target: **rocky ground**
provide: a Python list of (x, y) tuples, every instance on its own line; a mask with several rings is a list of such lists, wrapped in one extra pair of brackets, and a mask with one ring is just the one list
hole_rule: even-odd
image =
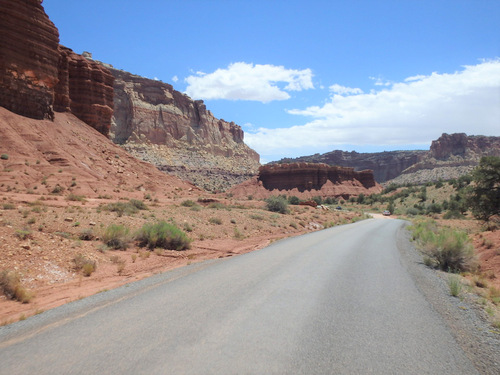
[[(232, 256), (261, 248), (278, 239), (321, 229), (327, 226), (350, 222), (359, 218), (361, 214), (347, 211), (341, 212), (317, 209), (307, 206), (291, 206), (290, 214), (282, 215), (265, 210), (263, 201), (217, 197), (211, 195), (204, 198), (197, 193), (179, 190), (177, 196), (145, 193), (131, 193), (126, 197), (120, 194), (103, 198), (88, 198), (83, 201), (69, 201), (66, 194), (41, 195), (12, 193), (0, 193), (0, 270), (11, 270), (21, 276), (22, 285), (35, 295), (30, 302), (25, 304), (0, 296), (0, 323), (6, 324), (74, 300), (173, 268), (208, 259)], [(173, 223), (185, 231), (192, 240), (191, 249), (184, 251), (161, 250), (151, 251), (139, 247), (132, 241), (128, 250), (108, 250), (100, 239), (106, 228), (111, 224), (120, 224), (129, 229), (131, 235), (145, 223), (161, 220)], [(108, 205), (117, 202), (127, 202), (130, 197), (142, 200), (148, 208), (131, 214), (122, 214), (107, 210)], [(87, 277), (75, 265), (79, 256), (96, 262), (96, 271)], [(94, 237), (90, 240), (83, 235), (89, 233)]]

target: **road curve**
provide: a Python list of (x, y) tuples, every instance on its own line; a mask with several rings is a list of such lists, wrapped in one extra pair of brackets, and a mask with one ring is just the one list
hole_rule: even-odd
[(440, 316), (425, 299), (409, 274), (398, 250), (396, 239), (404, 221), (371, 219), (280, 241), (264, 249), (232, 258), (196, 264), (169, 272), (70, 304), (0, 329), (0, 374), (309, 374), (477, 374), (476, 370), (446, 327)]

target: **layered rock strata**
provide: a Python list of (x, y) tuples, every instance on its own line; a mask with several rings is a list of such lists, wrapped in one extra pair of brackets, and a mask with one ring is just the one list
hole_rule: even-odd
[(55, 100), (54, 109), (59, 112), (70, 111), (77, 117), (103, 134), (108, 135), (111, 124), (111, 120), (113, 113), (114, 90), (113, 88), (114, 78), (110, 71), (102, 65), (73, 52), (70, 48), (59, 46), (60, 58), (58, 66), (58, 76), (59, 82), (55, 89)]
[(113, 77), (109, 71), (101, 65), (76, 54), (68, 48), (59, 45), (59, 34), (57, 29), (47, 16), (39, 0), (0, 0), (0, 106), (20, 115), (36, 119), (54, 119), (54, 110), (62, 112), (70, 111), (80, 119), (107, 136), (110, 127), (113, 108)]
[(45, 13), (40, 0), (22, 0), (18, 1), (6, 0), (0, 0), (0, 106), (20, 115), (36, 119), (53, 119), (54, 88), (58, 81), (58, 63), (60, 55), (58, 51), (59, 39), (58, 30)]
[(359, 153), (354, 151), (350, 152), (335, 150), (330, 152), (295, 158), (285, 158), (275, 163), (309, 162), (310, 163), (322, 163), (345, 167), (350, 167), (357, 171), (366, 170), (372, 170), (376, 181), (381, 183), (396, 177), (402, 173), (407, 168), (418, 162), (425, 155), (426, 151), (394, 151), (375, 153)]
[[(314, 191), (324, 193), (319, 195), (327, 196), (330, 194), (323, 190), (330, 186), (334, 186), (338, 187), (332, 195), (339, 196), (359, 195), (360, 191), (352, 192), (347, 187), (357, 186), (365, 193), (381, 188), (375, 181), (372, 170), (356, 171), (352, 168), (335, 166), (331, 166), (321, 163), (317, 164), (311, 163), (292, 163), (290, 164), (282, 164), (266, 165), (259, 168), (258, 181), (262, 182), (263, 187), (268, 190), (290, 191), (295, 189), (302, 193), (306, 191)], [(342, 186), (346, 187), (342, 192)]]
[(115, 78), (114, 87), (114, 111), (110, 136), (114, 142), (120, 144), (135, 156), (152, 163), (161, 169), (191, 181), (207, 190), (225, 190), (230, 186), (243, 181), (256, 172), (259, 165), (259, 155), (245, 144), (243, 130), (233, 122), (215, 118), (201, 100), (194, 101), (168, 84), (138, 76), (120, 70), (110, 69)]

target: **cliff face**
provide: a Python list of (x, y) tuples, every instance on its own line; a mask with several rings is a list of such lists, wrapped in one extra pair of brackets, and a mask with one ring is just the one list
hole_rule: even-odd
[(433, 141), (429, 150), (418, 162), (404, 170), (399, 176), (391, 181), (398, 184), (415, 183), (413, 184), (424, 183), (431, 181), (446, 180), (456, 178), (471, 172), (479, 163), (482, 156), (500, 156), (500, 137), (488, 136), (468, 136), (463, 133), (448, 134), (444, 133), (441, 137)]
[(59, 34), (57, 29), (45, 13), (40, 0), (0, 0), (0, 105), (17, 114), (36, 119), (54, 119), (54, 111), (70, 111), (89, 125), (107, 135), (110, 126), (113, 107), (113, 77), (107, 69), (74, 53), (69, 49), (59, 45)]
[(137, 157), (152, 163), (161, 169), (188, 180), (208, 190), (223, 190), (248, 178), (256, 172), (259, 165), (259, 155), (243, 143), (243, 130), (234, 123), (215, 118), (202, 101), (193, 101), (187, 96), (173, 89), (171, 85), (158, 81), (152, 80), (111, 68), (114, 79), (114, 112), (111, 130), (111, 138)]
[(500, 137), (486, 136), (468, 136), (463, 133), (448, 134), (444, 133), (441, 137), (433, 141), (429, 150), (401, 151), (395, 151), (375, 153), (368, 153), (346, 152), (337, 150), (323, 154), (318, 154), (291, 159), (287, 157), (275, 163), (305, 162), (320, 163), (349, 167), (359, 170), (371, 169), (377, 182), (381, 183), (389, 181), (399, 184), (414, 183), (424, 183), (441, 179), (445, 180), (459, 177), (469, 172), (477, 165), (482, 156), (500, 156)]
[(54, 88), (58, 80), (58, 66), (59, 54), (58, 50), (59, 36), (57, 29), (45, 13), (40, 1), (36, 0), (0, 0), (0, 105), (18, 114), (35, 119), (53, 118)]
[(407, 168), (416, 163), (425, 155), (426, 151), (395, 151), (376, 153), (359, 153), (354, 151), (350, 152), (337, 150), (323, 154), (318, 154), (291, 159), (287, 158), (281, 160), (276, 163), (304, 162), (317, 163), (324, 163), (329, 165), (333, 165), (353, 168), (357, 171), (369, 169), (372, 170), (376, 181), (380, 183), (389, 180), (398, 176)]
[(258, 176), (246, 181), (230, 190), (232, 195), (240, 198), (250, 196), (261, 199), (274, 195), (283, 195), (296, 196), (302, 199), (309, 199), (316, 196), (320, 196), (324, 198), (331, 197), (347, 199), (351, 196), (357, 196), (361, 194), (381, 193), (382, 187), (375, 180), (371, 170), (356, 172), (353, 168), (333, 166), (321, 163), (292, 163), (288, 164), (269, 164), (260, 167)]
[(269, 190), (277, 189), (280, 190), (290, 190), (296, 188), (301, 192), (308, 190), (320, 190), (329, 181), (335, 184), (341, 184), (349, 181), (356, 180), (366, 189), (373, 188), (376, 184), (372, 171), (368, 170), (357, 172), (352, 168), (334, 166), (330, 166), (326, 164), (300, 163), (294, 163), (290, 164), (286, 164), (266, 165), (259, 168), (259, 175), (258, 179), (262, 182), (264, 187)]
[(75, 53), (70, 49), (63, 46), (59, 46), (60, 57), (58, 67), (58, 76), (59, 82), (55, 89), (55, 98), (54, 109), (59, 112), (70, 111), (77, 117), (103, 134), (108, 135), (111, 124), (111, 120), (113, 113), (113, 105), (114, 95), (113, 86), (114, 78), (110, 71), (102, 65), (95, 62)]

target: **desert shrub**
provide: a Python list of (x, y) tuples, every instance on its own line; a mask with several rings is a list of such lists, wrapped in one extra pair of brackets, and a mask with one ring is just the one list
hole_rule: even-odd
[(15, 236), (21, 240), (25, 240), (29, 238), (32, 238), (32, 234), (30, 229), (26, 229), (26, 228), (24, 229), (20, 229), (15, 231)]
[(185, 201), (181, 202), (181, 206), (188, 207), (192, 207), (196, 205), (196, 202), (195, 202), (191, 200), (183, 200)]
[(278, 212), (282, 214), (285, 214), (289, 212), (288, 203), (288, 202), (284, 197), (280, 196), (272, 196), (265, 200), (267, 210), (271, 211), (272, 212)]
[(1, 160), (8, 160), (9, 158), (10, 157), (6, 154), (2, 154), (0, 157)]
[(175, 250), (182, 250), (189, 249), (191, 241), (185, 233), (174, 225), (163, 221), (156, 223), (147, 223), (136, 233), (135, 237), (141, 247), (148, 247), (149, 249), (160, 248)]
[(63, 187), (58, 184), (52, 189), (51, 194), (59, 194), (63, 192), (64, 191), (64, 187)]
[(81, 195), (78, 195), (71, 193), (65, 198), (69, 201), (75, 201), (84, 202), (85, 200), (85, 196)]
[(131, 239), (129, 233), (129, 229), (122, 225), (114, 224), (110, 224), (105, 230), (102, 236), (102, 241), (109, 247), (115, 249), (125, 250), (128, 246)]
[(0, 272), (0, 290), (7, 298), (19, 301), (23, 303), (29, 303), (33, 297), (32, 293), (22, 286), (20, 275), (13, 271), (5, 270)]
[(459, 210), (448, 210), (443, 216), (443, 218), (448, 220), (451, 219), (463, 219), (464, 217)]
[(147, 210), (148, 208), (146, 204), (143, 201), (135, 199), (130, 199), (129, 202), (130, 205), (138, 209), (139, 210)]
[(82, 271), (83, 275), (87, 277), (89, 276), (96, 270), (97, 266), (95, 261), (88, 258), (81, 254), (79, 254), (74, 257), (73, 261), (75, 264), (75, 270), (78, 271)]
[(432, 203), (427, 207), (426, 212), (427, 214), (434, 213), (438, 214), (442, 212), (442, 206), (438, 203)]
[(92, 241), (95, 237), (92, 228), (88, 228), (84, 229), (80, 232), (79, 239), (83, 241)]
[(420, 212), (417, 208), (413, 207), (411, 207), (407, 209), (406, 214), (406, 215), (411, 216), (416, 216), (420, 214)]
[(300, 199), (298, 197), (294, 196), (289, 196), (288, 199), (289, 204), (294, 205), (299, 205), (300, 201)]
[(4, 203), (2, 206), (3, 209), (6, 210), (12, 210), (16, 208), (17, 207), (13, 204), (9, 203)]
[(474, 255), (472, 246), (466, 233), (448, 228), (439, 228), (435, 222), (431, 220), (417, 222), (413, 226), (413, 237), (422, 248), (426, 256), (430, 259), (429, 263), (431, 263), (441, 270), (456, 272), (471, 270), (474, 266)]
[(222, 225), (222, 220), (219, 218), (211, 217), (213, 218), (209, 218), (209, 222), (212, 224), (218, 225)]
[(146, 210), (147, 206), (143, 202), (139, 200), (132, 199), (127, 202), (116, 202), (105, 205), (101, 207), (102, 209), (113, 212), (116, 212), (119, 217), (126, 215), (132, 215), (136, 213), (140, 210)]

